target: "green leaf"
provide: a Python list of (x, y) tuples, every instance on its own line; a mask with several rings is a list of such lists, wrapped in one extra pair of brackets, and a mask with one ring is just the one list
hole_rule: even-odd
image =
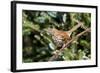
[(34, 19), (35, 22), (40, 23), (42, 24), (46, 22), (46, 18), (41, 16), (42, 17), (38, 17)]
[(50, 44), (49, 42), (49, 47), (53, 50), (57, 49), (56, 48), (55, 45), (51, 42)]
[(49, 15), (54, 18), (58, 17), (57, 16), (57, 12), (47, 12), (48, 14)]
[(28, 28), (33, 30), (31, 31), (36, 30), (34, 31), (39, 31), (40, 29), (39, 25), (35, 24), (31, 23), (33, 22), (27, 21), (23, 24), (23, 28)]
[(90, 48), (90, 43), (85, 40), (80, 40), (80, 44), (86, 48)]
[(71, 51), (71, 50), (67, 48), (64, 50), (64, 54), (63, 52), (65, 60), (73, 60), (74, 59), (74, 55)]

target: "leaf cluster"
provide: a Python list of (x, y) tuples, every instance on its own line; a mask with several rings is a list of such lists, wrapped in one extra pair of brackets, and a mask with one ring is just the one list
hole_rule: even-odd
[[(86, 28), (91, 27), (91, 14), (89, 13), (82, 13), (68, 12), (64, 12), (48, 11), (35, 11), (27, 10), (23, 10), (22, 13), (22, 29), (23, 45), (22, 51), (23, 53), (23, 62), (27, 63), (32, 62), (44, 62), (48, 61), (51, 56), (52, 56), (54, 51), (56, 51), (57, 47), (54, 43), (52, 39), (52, 36), (48, 35), (48, 32), (45, 31), (46, 29), (51, 28), (57, 28), (55, 29), (66, 31), (70, 29), (76, 25), (75, 21), (74, 23), (73, 20), (72, 15), (74, 15), (74, 18), (82, 22), (84, 22), (84, 25)], [(57, 61), (61, 61), (74, 60), (86, 60), (91, 58), (91, 33), (87, 33), (85, 34), (71, 43), (68, 48), (66, 48), (64, 52), (59, 55), (59, 58), (55, 60)], [(76, 35), (77, 34), (83, 31), (84, 30), (83, 28), (79, 28), (79, 29), (73, 32), (71, 36), (71, 38), (75, 37)]]

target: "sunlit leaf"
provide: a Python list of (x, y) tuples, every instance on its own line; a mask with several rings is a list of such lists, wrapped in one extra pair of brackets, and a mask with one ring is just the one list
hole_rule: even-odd
[(50, 16), (55, 18), (56, 16), (57, 18), (57, 12), (47, 12)]

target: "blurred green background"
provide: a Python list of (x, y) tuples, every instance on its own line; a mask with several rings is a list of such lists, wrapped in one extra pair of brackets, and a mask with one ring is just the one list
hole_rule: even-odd
[[(53, 55), (53, 53), (56, 49), (57, 48), (52, 39), (50, 35), (47, 34), (49, 33), (45, 31), (45, 29), (50, 28), (56, 28), (56, 29), (65, 31), (69, 30), (76, 25), (76, 24), (71, 17), (73, 14), (74, 16), (74, 18), (80, 21), (84, 22), (84, 25), (86, 28), (91, 27), (91, 14), (89, 13), (83, 13), (67, 12), (63, 12), (47, 11), (35, 11), (27, 10), (23, 10), (22, 13), (22, 28), (23, 36), (22, 34), (23, 40), (23, 55), (23, 59), (22, 59), (24, 63), (37, 62), (47, 62)], [(91, 59), (91, 33), (85, 33), (85, 34), (78, 38), (74, 41), (66, 48), (65, 47), (64, 53), (63, 51), (55, 61), (63, 61), (82, 60), (86, 60)], [(77, 30), (72, 33), (71, 38), (75, 37), (76, 35), (85, 30), (82, 28), (78, 28)]]

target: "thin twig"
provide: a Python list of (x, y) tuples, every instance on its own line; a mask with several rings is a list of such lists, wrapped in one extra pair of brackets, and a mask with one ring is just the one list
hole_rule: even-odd
[(83, 26), (83, 23), (82, 22), (78, 22), (78, 24), (68, 31), (67, 32), (71, 35), (73, 31), (77, 30), (79, 27)]
[(66, 47), (73, 41), (84, 34), (84, 33), (89, 32), (90, 32), (90, 30), (92, 29), (88, 28), (87, 29), (80, 33), (75, 36), (77, 37), (72, 38), (70, 41), (63, 45), (61, 49), (49, 59), (49, 61), (53, 61), (53, 60), (58, 58), (59, 57), (59, 53), (63, 52)]

